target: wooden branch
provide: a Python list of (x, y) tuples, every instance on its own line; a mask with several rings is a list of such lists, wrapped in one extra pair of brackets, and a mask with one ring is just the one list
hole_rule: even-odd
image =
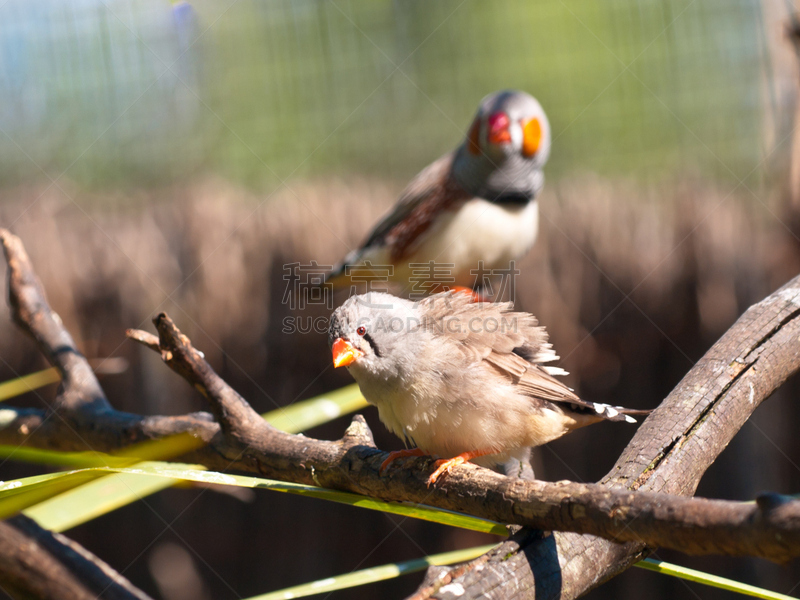
[(33, 336), (39, 348), (51, 364), (59, 369), (62, 379), (60, 393), (53, 408), (70, 411), (79, 417), (84, 411), (91, 414), (111, 408), (88, 362), (77, 349), (71, 336), (63, 325), (61, 319), (49, 306), (41, 283), (34, 271), (21, 240), (4, 229), (0, 229), (0, 237), (8, 266), (9, 300), (14, 320), (24, 331)]
[[(431, 490), (426, 483), (429, 459), (421, 459), (422, 469), (397, 469), (382, 477), (372, 472), (382, 459), (369, 445), (343, 444), (338, 450), (344, 454), (315, 464), (309, 451), (318, 442), (280, 432), (269, 426), (250, 409), (260, 422), (258, 434), (248, 437), (246, 452), (268, 476), (299, 481), (305, 479), (309, 469), (319, 472), (311, 480), (319, 485), (344, 489), (383, 499), (426, 503), (498, 521), (547, 529), (588, 533), (619, 541), (646, 541), (651, 545), (668, 547), (692, 554), (719, 553), (737, 555), (756, 555), (782, 562), (800, 554), (800, 501), (788, 499), (776, 507), (771, 502), (748, 503), (684, 498), (679, 496), (621, 491), (596, 484), (515, 480), (473, 465), (465, 465)], [(213, 403), (250, 405), (220, 379), (169, 318), (162, 314), (155, 319), (162, 340), (168, 340), (169, 350), (162, 348), (161, 353), (168, 365), (206, 395)], [(245, 410), (239, 415), (230, 410), (223, 418), (239, 431), (248, 431), (252, 417)], [(355, 481), (348, 472), (356, 462), (360, 477)], [(298, 438), (304, 447), (297, 448)], [(795, 324), (800, 333), (799, 318)], [(279, 457), (271, 456), (278, 449)]]
[(162, 313), (152, 319), (159, 333), (159, 342), (163, 361), (202, 393), (210, 403), (214, 415), (227, 438), (246, 444), (259, 438), (268, 433), (277, 432), (234, 390), (216, 374), (204, 358), (203, 354), (192, 346), (188, 338), (182, 334), (165, 313)]
[[(213, 468), (257, 472), (274, 478), (347, 490), (387, 500), (420, 502), (504, 522), (542, 529), (588, 533), (630, 543), (622, 545), (570, 533), (536, 537), (524, 531), (505, 543), (499, 554), (481, 558), (490, 571), (464, 566), (454, 580), (467, 591), (486, 585), (488, 571), (506, 575), (497, 581), (499, 597), (529, 597), (508, 593), (509, 576), (544, 594), (557, 589), (562, 597), (574, 597), (634, 562), (646, 551), (643, 542), (699, 553), (749, 554), (783, 561), (800, 554), (800, 521), (797, 501), (772, 502), (770, 496), (755, 504), (680, 498), (693, 492), (702, 474), (762, 400), (800, 367), (800, 277), (748, 311), (645, 422), (610, 474), (599, 484), (513, 480), (473, 465), (463, 465), (431, 489), (426, 484), (431, 459), (418, 459), (381, 477), (377, 470), (385, 454), (375, 449), (366, 423), (358, 415), (339, 441), (315, 440), (278, 431), (265, 423), (214, 371), (166, 315), (156, 316), (161, 358), (207, 397), (221, 428), (204, 413), (175, 417), (142, 417), (99, 407), (91, 420), (75, 420), (64, 410), (67, 427), (35, 410), (9, 409), (0, 425), (0, 442), (64, 449), (84, 449), (87, 443), (96, 450), (113, 451), (133, 442), (190, 430), (209, 443), (185, 458)], [(59, 358), (48, 345), (52, 337), (41, 333), (42, 322), (62, 339), (66, 333), (48, 308), (40, 286), (25, 286), (23, 282), (35, 279), (18, 239), (3, 231), (1, 237), (9, 260), (18, 266), (9, 270), (9, 290), (17, 322), (37, 339), (49, 359)], [(129, 336), (156, 350), (154, 336), (132, 331)], [(661, 494), (630, 493), (637, 489)]]
[(13, 597), (31, 600), (95, 600), (99, 597), (109, 600), (149, 600), (149, 596), (137, 589), (127, 580), (105, 563), (71, 540), (61, 535), (44, 530), (29, 518), (20, 515), (0, 523), (0, 590)]

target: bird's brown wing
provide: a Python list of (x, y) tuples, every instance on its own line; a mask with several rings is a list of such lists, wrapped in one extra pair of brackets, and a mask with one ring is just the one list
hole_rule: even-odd
[(442, 157), (421, 171), (409, 184), (401, 194), (399, 199), (390, 212), (373, 230), (362, 246), (362, 250), (373, 246), (384, 245), (389, 247), (392, 260), (401, 259), (417, 239), (430, 227), (437, 215), (461, 201), (468, 199), (469, 195), (451, 178), (451, 170), (454, 154), (453, 152)]
[(493, 351), (485, 360), (514, 382), (522, 393), (533, 398), (548, 400), (554, 402), (565, 402), (593, 408), (592, 403), (581, 400), (571, 389), (540, 366), (532, 364), (517, 354), (500, 354)]
[(573, 390), (547, 372), (548, 368), (530, 362), (515, 352), (505, 354), (492, 351), (484, 360), (512, 380), (519, 390), (534, 401), (544, 400), (558, 404), (562, 411), (575, 417), (582, 416), (578, 421), (579, 426), (601, 420), (636, 422), (630, 415), (649, 415), (649, 410), (637, 410), (584, 400), (575, 394)]

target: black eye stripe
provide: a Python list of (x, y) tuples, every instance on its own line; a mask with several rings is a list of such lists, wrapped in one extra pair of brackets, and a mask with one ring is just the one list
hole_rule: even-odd
[(363, 335), (364, 339), (369, 343), (373, 350), (373, 351), (377, 357), (381, 357), (381, 353), (378, 348), (371, 335), (368, 332)]

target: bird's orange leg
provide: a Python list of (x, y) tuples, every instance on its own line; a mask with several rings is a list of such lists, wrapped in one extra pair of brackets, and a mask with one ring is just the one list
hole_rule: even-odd
[(428, 486), (436, 482), (439, 477), (444, 473), (449, 473), (451, 469), (468, 461), (478, 457), (497, 453), (497, 450), (485, 450), (481, 451), (475, 451), (465, 452), (455, 457), (448, 459), (437, 460), (434, 464), (437, 468), (429, 477), (427, 481)]
[(389, 456), (382, 463), (379, 470), (380, 474), (383, 474), (385, 470), (389, 467), (392, 462), (400, 458), (411, 457), (416, 457), (427, 456), (428, 454), (418, 448), (413, 448), (389, 452)]

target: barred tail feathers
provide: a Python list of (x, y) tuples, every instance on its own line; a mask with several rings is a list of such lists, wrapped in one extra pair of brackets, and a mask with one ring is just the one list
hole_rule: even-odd
[(619, 406), (614, 406), (602, 403), (592, 403), (595, 413), (600, 417), (606, 420), (620, 422), (636, 423), (638, 421), (630, 415), (647, 415), (653, 411), (649, 410), (630, 409)]

